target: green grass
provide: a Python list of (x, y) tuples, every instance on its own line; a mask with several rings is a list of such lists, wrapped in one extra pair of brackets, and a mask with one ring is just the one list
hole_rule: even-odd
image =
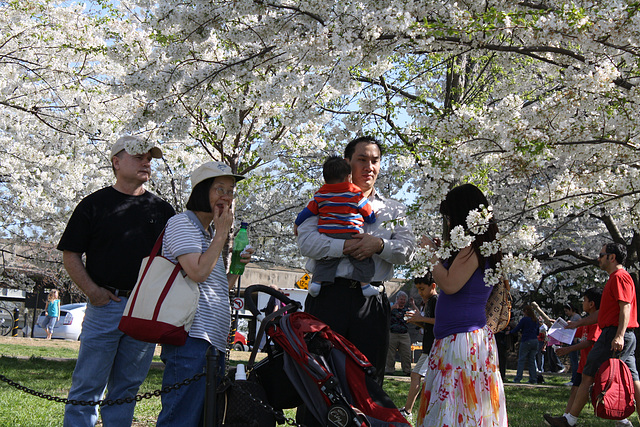
[[(76, 355), (73, 350), (62, 348), (40, 348), (21, 345), (3, 344), (0, 348), (0, 372), (4, 376), (25, 386), (43, 393), (61, 397), (67, 396), (75, 361), (44, 360), (43, 356), (64, 358), (68, 357), (72, 358)], [(569, 378), (567, 374), (561, 375), (545, 375), (545, 386), (536, 386), (505, 384), (505, 390), (510, 427), (544, 426), (542, 413), (547, 412), (560, 415), (563, 411), (571, 388), (563, 385)], [(11, 387), (6, 382), (0, 382), (0, 427), (29, 427), (62, 426), (64, 404), (36, 397)], [(153, 426), (161, 408), (160, 397), (154, 397), (137, 402), (135, 413), (134, 426)], [(407, 377), (389, 377), (385, 382), (385, 390), (399, 408), (404, 405), (409, 384)], [(599, 419), (594, 416), (591, 408), (588, 404), (583, 411), (578, 426), (613, 426), (613, 421)], [(162, 369), (151, 369), (146, 380), (141, 387), (140, 394), (156, 390), (161, 387)], [(232, 353), (232, 364), (238, 363), (239, 358), (246, 358), (247, 353)], [(295, 419), (295, 410), (286, 410), (284, 415)], [(637, 426), (638, 420), (634, 414), (631, 419)], [(513, 378), (513, 372), (509, 371), (507, 377)], [(36, 357), (25, 358), (31, 355)]]
[[(6, 377), (23, 386), (49, 395), (66, 398), (71, 384), (71, 376), (76, 361), (53, 361), (35, 357), (24, 359), (2, 356), (0, 360), (0, 373)], [(37, 397), (12, 387), (5, 382), (0, 382), (0, 427), (30, 427), (61, 426), (65, 404)], [(159, 396), (149, 399), (144, 399), (136, 405), (135, 416), (136, 426), (154, 426), (156, 418), (161, 408)], [(140, 393), (152, 392), (160, 388), (162, 377), (162, 370), (152, 368), (140, 389)]]

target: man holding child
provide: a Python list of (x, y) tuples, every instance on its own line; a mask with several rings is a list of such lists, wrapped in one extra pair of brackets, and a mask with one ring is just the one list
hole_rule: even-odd
[(381, 164), (381, 144), (372, 137), (360, 137), (349, 142), (345, 148), (344, 157), (351, 167), (352, 181), (368, 199), (375, 213), (376, 221), (372, 224), (364, 224), (364, 233), (355, 235), (349, 240), (335, 239), (318, 232), (318, 216), (311, 216), (298, 226), (298, 244), (303, 255), (309, 258), (307, 269), (314, 272), (316, 260), (348, 256), (361, 260), (372, 256), (376, 270), (370, 285), (382, 287), (380, 294), (366, 297), (362, 294), (361, 283), (352, 277), (353, 266), (345, 257), (339, 262), (334, 282), (323, 286), (317, 297), (307, 297), (305, 304), (306, 310), (326, 323), (335, 331), (348, 339), (366, 356), (376, 369), (377, 379), (382, 384), (388, 345), (390, 306), (384, 287), (384, 282), (392, 278), (394, 264), (404, 264), (410, 261), (415, 249), (415, 238), (406, 218), (406, 208), (403, 204), (381, 196), (374, 188)]

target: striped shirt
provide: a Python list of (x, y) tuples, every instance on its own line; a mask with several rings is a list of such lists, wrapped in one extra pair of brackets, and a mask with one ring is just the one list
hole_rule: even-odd
[(318, 232), (327, 234), (348, 233), (363, 233), (363, 227), (365, 222), (370, 224), (375, 223), (376, 218), (370, 203), (359, 187), (349, 182), (323, 185), (316, 193), (305, 209), (299, 214), (295, 222), (298, 226), (311, 216), (318, 215)]
[[(394, 273), (393, 268), (394, 264), (400, 265), (408, 263), (411, 259), (415, 250), (416, 244), (406, 213), (406, 206), (396, 201), (382, 197), (374, 190), (368, 199), (376, 213), (376, 221), (372, 224), (365, 224), (364, 232), (383, 239), (384, 247), (381, 253), (372, 255), (375, 265), (375, 273), (373, 281), (386, 281), (391, 279)], [(312, 216), (298, 227), (298, 245), (302, 255), (309, 258), (306, 264), (306, 269), (311, 272), (315, 271), (316, 261), (327, 258), (338, 258), (343, 256), (344, 240), (332, 238), (326, 234), (318, 232), (318, 216)], [(353, 266), (346, 257), (341, 260), (336, 273), (336, 277), (352, 278)]]
[[(198, 305), (194, 321), (189, 332), (189, 336), (206, 340), (220, 351), (224, 351), (227, 344), (227, 338), (230, 329), (231, 313), (229, 298), (229, 285), (222, 257), (221, 255), (211, 273), (205, 281), (198, 284), (199, 290), (199, 296)], [(207, 250), (212, 241), (213, 231), (211, 227), (206, 231), (194, 213), (189, 210), (174, 216), (168, 221), (163, 241), (163, 255), (177, 264), (177, 257), (190, 253), (196, 253), (201, 254)]]

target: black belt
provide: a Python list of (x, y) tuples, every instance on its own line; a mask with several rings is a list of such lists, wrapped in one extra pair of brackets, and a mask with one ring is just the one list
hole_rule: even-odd
[(124, 297), (128, 298), (131, 294), (133, 290), (127, 290), (119, 289), (108, 286), (100, 286), (106, 289), (118, 297)]
[[(361, 286), (361, 282), (356, 280), (340, 277), (336, 277), (334, 280), (334, 284), (339, 285), (346, 286), (350, 288), (360, 288)], [(371, 282), (369, 283), (373, 286), (383, 286), (385, 282), (376, 281), (378, 282)]]

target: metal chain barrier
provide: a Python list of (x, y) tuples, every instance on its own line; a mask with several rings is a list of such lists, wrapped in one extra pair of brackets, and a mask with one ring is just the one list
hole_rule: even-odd
[[(109, 406), (126, 404), (156, 397), (163, 395), (199, 380), (207, 374), (199, 373), (190, 378), (186, 379), (182, 382), (171, 385), (155, 391), (137, 395), (133, 397), (114, 399), (104, 399), (97, 401), (86, 401), (64, 398), (47, 394), (31, 389), (16, 382), (0, 374), (0, 380), (19, 390), (40, 398), (66, 404), (86, 406)], [(296, 427), (306, 427), (305, 425), (299, 424), (293, 419), (285, 416), (283, 412), (277, 410), (265, 402), (255, 397), (241, 387), (237, 387), (233, 381), (230, 386), (234, 388), (264, 410), (273, 414), (280, 423), (284, 422), (288, 425)], [(233, 333), (237, 330), (233, 321), (232, 323), (225, 353), (225, 376), (228, 375), (229, 367), (230, 355)], [(227, 376), (225, 381), (231, 381)]]
[[(153, 397), (157, 397), (197, 381), (206, 374), (200, 372), (193, 377), (172, 385), (161, 389), (127, 398), (111, 400), (112, 399), (105, 399), (97, 401), (86, 401), (63, 398), (39, 392), (24, 386), (0, 374), (0, 380), (19, 390), (40, 398), (66, 404), (86, 406), (108, 406), (119, 405), (127, 403), (138, 402), (144, 399), (149, 399)], [(240, 387), (235, 387), (235, 383), (231, 383), (231, 387), (233, 387), (263, 409), (273, 414), (277, 420), (282, 420), (288, 425), (296, 427), (306, 427), (305, 425), (296, 423), (294, 419), (285, 416), (283, 412), (277, 410), (268, 404), (255, 397)]]
[[(105, 399), (97, 401), (86, 401), (63, 398), (42, 393), (24, 386), (0, 374), (0, 380), (19, 390), (40, 398), (60, 403), (84, 406), (109, 406), (126, 404), (156, 397), (166, 394), (183, 386), (188, 385), (198, 380), (206, 375), (205, 373), (200, 373), (179, 383), (174, 384), (155, 391), (137, 395), (133, 397), (114, 399)], [(225, 362), (226, 374), (228, 373), (230, 354), (232, 335), (228, 336), (228, 344), (226, 350), (226, 358)], [(235, 332), (235, 328), (232, 321), (231, 332)]]
[(34, 396), (42, 398), (51, 401), (68, 404), (86, 406), (109, 406), (118, 405), (140, 401), (144, 399), (149, 399), (153, 397), (157, 397), (197, 381), (206, 374), (200, 373), (193, 377), (172, 385), (153, 392), (148, 392), (143, 394), (139, 394), (134, 397), (130, 397), (122, 399), (105, 399), (97, 401), (83, 401), (58, 397), (39, 392), (24, 386), (0, 374), (0, 380), (19, 390), (23, 391)]

